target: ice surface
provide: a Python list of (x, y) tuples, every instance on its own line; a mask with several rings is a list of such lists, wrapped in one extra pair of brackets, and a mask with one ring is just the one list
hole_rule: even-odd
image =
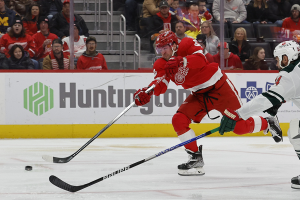
[[(173, 199), (220, 200), (247, 199), (263, 200), (268, 199), (293, 200), (300, 199), (300, 190), (291, 189), (290, 178), (300, 174), (300, 162), (286, 136), (283, 143), (275, 143), (271, 137), (207, 137), (198, 140), (198, 144), (203, 144), (203, 154), (206, 174), (204, 176), (184, 177), (177, 175), (177, 165), (187, 161), (187, 155), (182, 147), (175, 150), (87, 188), (76, 193), (70, 193), (54, 186), (48, 180), (50, 175), (55, 175), (70, 184), (75, 185), (81, 185), (92, 181), (159, 152), (181, 142), (176, 138), (135, 138), (105, 139), (99, 138), (68, 163), (64, 164), (47, 163), (42, 159), (42, 155), (49, 155), (57, 157), (66, 157), (72, 154), (88, 141), (88, 139), (28, 139), (0, 140), (0, 200), (7, 200), (91, 200), (106, 199), (110, 200)], [(33, 171), (25, 171), (25, 165), (32, 165)]]

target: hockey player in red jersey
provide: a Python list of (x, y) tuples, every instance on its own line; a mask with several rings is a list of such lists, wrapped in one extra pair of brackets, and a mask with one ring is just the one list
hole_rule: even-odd
[[(137, 91), (134, 95), (136, 105), (140, 106), (149, 102), (153, 94), (157, 96), (166, 92), (170, 80), (174, 82), (176, 85), (180, 85), (185, 89), (192, 91), (192, 94), (188, 96), (186, 100), (181, 105), (172, 119), (173, 126), (180, 140), (183, 142), (195, 137), (195, 133), (189, 126), (191, 122), (200, 123), (204, 116), (210, 111), (215, 109), (224, 114), (224, 110), (228, 107), (232, 109), (236, 109), (241, 107), (241, 101), (237, 91), (234, 86), (224, 73), (220, 69), (217, 63), (209, 63), (203, 53), (202, 48), (196, 41), (190, 38), (184, 38), (180, 43), (177, 50), (177, 37), (170, 30), (159, 35), (156, 42), (157, 46), (157, 51), (163, 56), (154, 63), (153, 70), (155, 77), (154, 81), (148, 86)], [(189, 161), (178, 166), (179, 171), (178, 174), (183, 176), (198, 175), (202, 175), (205, 173), (203, 168), (204, 164), (202, 156), (202, 144), (198, 147), (196, 141), (185, 145), (186, 151), (190, 157)], [(164, 76), (167, 77), (157, 85), (151, 93), (146, 93), (146, 89)], [(251, 127), (240, 124), (240, 131), (246, 133), (251, 133)], [(262, 124), (255, 124), (256, 129), (263, 130)], [(177, 56), (173, 56), (176, 52)]]

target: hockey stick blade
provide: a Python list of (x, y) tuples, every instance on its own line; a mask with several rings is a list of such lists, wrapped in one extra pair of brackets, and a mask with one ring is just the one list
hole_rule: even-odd
[[(135, 105), (135, 101), (133, 101), (130, 105), (123, 110), (120, 114), (111, 121), (101, 130), (92, 138), (79, 149), (76, 152), (69, 156), (64, 158), (55, 157), (47, 155), (43, 155), (42, 157), (45, 161), (53, 163), (67, 163), (71, 160), (84, 149), (92, 142), (98, 137), (113, 124), (122, 116), (132, 107)], [(160, 77), (156, 84), (151, 85), (145, 92), (148, 93), (156, 87), (165, 77), (165, 75), (161, 77)]]
[(49, 181), (54, 185), (64, 190), (71, 192), (76, 192), (104, 180), (116, 175), (120, 173), (128, 170), (143, 163), (153, 159), (167, 153), (176, 149), (189, 143), (197, 140), (213, 133), (218, 131), (219, 127), (214, 129), (203, 134), (181, 143), (174, 146), (151, 156), (147, 158), (134, 163), (130, 165), (120, 169), (114, 172), (95, 180), (86, 184), (78, 186), (74, 186), (67, 183), (57, 177), (53, 175), (49, 176)]

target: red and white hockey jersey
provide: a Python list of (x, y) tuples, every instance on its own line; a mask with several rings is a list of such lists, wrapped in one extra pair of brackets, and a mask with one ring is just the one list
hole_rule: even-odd
[[(154, 88), (154, 94), (157, 96), (167, 91), (168, 84), (171, 79), (176, 85), (182, 85), (183, 88), (194, 92), (201, 89), (204, 89), (213, 85), (219, 80), (220, 80), (223, 75), (217, 63), (209, 63), (206, 58), (203, 54), (203, 50), (201, 46), (191, 38), (184, 38), (181, 42), (178, 48), (177, 56), (183, 56), (184, 63), (179, 67), (178, 71), (172, 79), (168, 78), (162, 81), (159, 85)], [(159, 79), (161, 77), (165, 75), (164, 65), (168, 62), (162, 58), (160, 58), (155, 62), (153, 67), (155, 79)]]
[(10, 37), (7, 33), (1, 37), (0, 42), (0, 51), (5, 54), (8, 59), (10, 57), (9, 52), (13, 45), (17, 44), (22, 46), (24, 49), (24, 50), (28, 52), (31, 58), (35, 56), (35, 44), (33, 38), (29, 35), (26, 34), (25, 37), (18, 37), (20, 38)]
[[(37, 32), (37, 33), (32, 36), (34, 37), (32, 37), (35, 43), (36, 47), (36, 56), (35, 56), (37, 59), (41, 59), (47, 57), (45, 56), (49, 55), (52, 50), (52, 42), (53, 40), (58, 38), (58, 36), (52, 33), (48, 33), (50, 34), (46, 37), (40, 32)], [(48, 45), (43, 48), (43, 44), (46, 39), (51, 39), (51, 44)]]
[[(86, 52), (86, 38), (88, 37), (83, 36), (79, 36), (79, 37), (78, 41), (74, 41), (74, 53), (75, 57), (78, 57), (82, 55), (85, 50)], [(62, 40), (63, 44), (64, 52), (69, 52), (70, 41), (69, 38), (71, 37), (67, 37)]]

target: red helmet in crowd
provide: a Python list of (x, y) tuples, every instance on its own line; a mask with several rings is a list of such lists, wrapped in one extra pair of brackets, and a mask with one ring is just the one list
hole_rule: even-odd
[(162, 46), (168, 45), (172, 46), (174, 42), (177, 46), (178, 44), (178, 39), (176, 35), (171, 31), (167, 31), (165, 32), (164, 32), (158, 35), (157, 39), (156, 40), (156, 47), (159, 48), (164, 47)]

